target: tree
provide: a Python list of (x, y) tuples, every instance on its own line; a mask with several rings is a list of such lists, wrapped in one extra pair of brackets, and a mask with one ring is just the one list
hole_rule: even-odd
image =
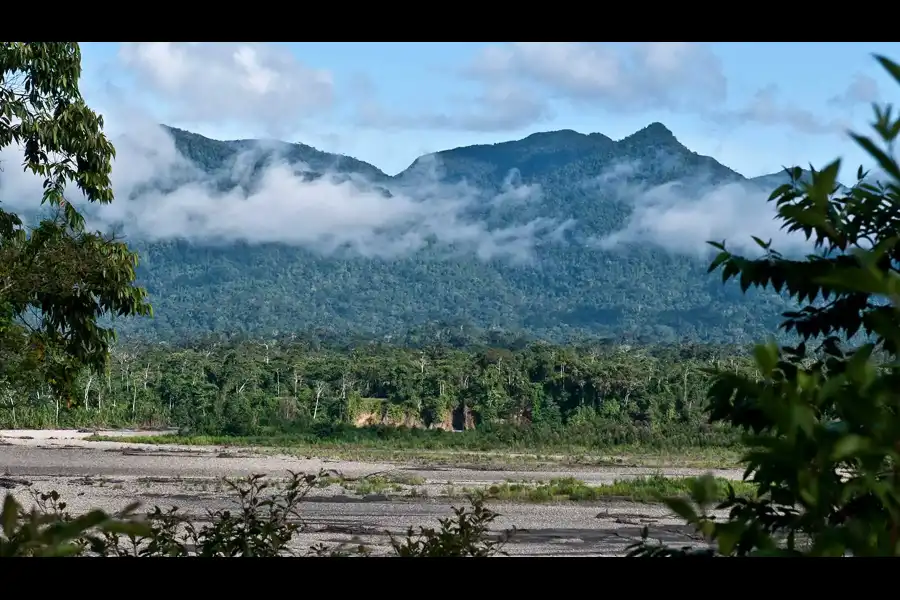
[(0, 365), (1, 375), (12, 379), (37, 369), (57, 393), (74, 403), (73, 384), (77, 374), (84, 366), (99, 372), (105, 367), (114, 331), (97, 323), (107, 313), (124, 316), (153, 314), (144, 290), (133, 285), (138, 257), (123, 243), (86, 229), (84, 218), (70, 200), (73, 184), (88, 201), (103, 204), (113, 201), (110, 176), (115, 150), (103, 132), (103, 119), (88, 107), (78, 89), (82, 60), (77, 42), (1, 42), (0, 47), (0, 149), (14, 144), (24, 151), (23, 169), (44, 179), (42, 200), (54, 213), (29, 232), (18, 215), (0, 209)]
[[(803, 307), (785, 314), (782, 328), (800, 337), (796, 347), (761, 344), (755, 350), (758, 377), (720, 371), (709, 393), (711, 421), (728, 422), (747, 431), (746, 477), (759, 485), (756, 499), (729, 498), (720, 508), (731, 510), (727, 522), (713, 522), (702, 510), (712, 482), (700, 482), (693, 495), (694, 504), (671, 498), (668, 505), (716, 543), (718, 552), (725, 555), (758, 554), (900, 556), (900, 317), (900, 167), (892, 154), (900, 125), (888, 106), (876, 107), (873, 128), (879, 140), (853, 134), (855, 141), (872, 156), (884, 173), (875, 184), (860, 167), (854, 187), (848, 191), (837, 184), (840, 160), (811, 175), (811, 181), (800, 182), (800, 169), (791, 169), (792, 181), (771, 194), (786, 229), (801, 232), (814, 243), (815, 253), (804, 259), (790, 259), (772, 249), (770, 243), (756, 239), (765, 254), (754, 260), (728, 253), (724, 244), (714, 244), (720, 251), (709, 270), (721, 269), (724, 281), (736, 277), (744, 290), (753, 285), (786, 292)], [(900, 84), (900, 66), (879, 56), (877, 60)], [(672, 550), (643, 546), (634, 549), (636, 554), (673, 554)]]

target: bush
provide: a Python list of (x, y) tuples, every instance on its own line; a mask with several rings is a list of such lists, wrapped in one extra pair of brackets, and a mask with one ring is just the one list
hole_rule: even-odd
[[(765, 255), (755, 260), (730, 254), (722, 243), (710, 270), (722, 267), (723, 279), (738, 278), (743, 289), (771, 287), (795, 299), (801, 308), (785, 314), (781, 329), (796, 333), (801, 340), (795, 347), (760, 344), (754, 351), (758, 377), (720, 371), (709, 391), (709, 418), (746, 431), (746, 477), (758, 486), (757, 498), (741, 498), (732, 493), (717, 508), (730, 511), (724, 523), (707, 514), (715, 494), (711, 478), (697, 481), (690, 500), (671, 498), (668, 506), (712, 542), (719, 555), (900, 556), (900, 412), (897, 407), (900, 378), (900, 169), (894, 155), (900, 124), (889, 107), (876, 107), (873, 128), (880, 139), (852, 136), (882, 169), (887, 182), (871, 183), (860, 167), (855, 185), (849, 190), (837, 184), (840, 161), (835, 161), (803, 182), (800, 168), (790, 169), (791, 181), (771, 194), (787, 232), (802, 232), (815, 243), (816, 254), (804, 260), (788, 260), (761, 240), (757, 240)], [(634, 555), (672, 556), (691, 552), (641, 544), (631, 550)], [(900, 66), (879, 56), (880, 64), (900, 84)]]

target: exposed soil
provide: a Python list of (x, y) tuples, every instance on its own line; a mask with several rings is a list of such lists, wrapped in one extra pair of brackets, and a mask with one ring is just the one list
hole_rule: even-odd
[[(200, 521), (208, 509), (224, 508), (234, 504), (221, 480), (261, 473), (281, 478), (289, 471), (313, 473), (323, 469), (332, 473), (331, 485), (313, 490), (302, 510), (309, 527), (295, 539), (298, 550), (321, 542), (331, 545), (348, 543), (365, 545), (376, 554), (389, 551), (387, 532), (403, 536), (409, 527), (436, 526), (439, 518), (449, 516), (452, 507), (466, 502), (459, 497), (461, 491), (513, 480), (548, 480), (555, 477), (574, 477), (594, 485), (655, 473), (670, 476), (689, 476), (709, 472), (701, 469), (620, 467), (586, 467), (582, 469), (527, 471), (432, 467), (419, 461), (414, 465), (305, 458), (218, 447), (164, 446), (126, 443), (128, 435), (156, 435), (162, 432), (100, 432), (124, 438), (122, 442), (90, 442), (83, 440), (95, 432), (55, 431), (0, 431), (0, 489), (29, 502), (29, 490), (58, 491), (74, 513), (96, 507), (115, 512), (136, 499), (148, 508), (177, 506)], [(530, 504), (526, 503), (491, 503), (491, 508), (503, 516), (495, 522), (498, 532), (514, 526), (518, 529), (506, 549), (511, 555), (622, 555), (626, 546), (639, 539), (641, 528), (648, 526), (651, 537), (680, 545), (697, 543), (695, 539), (664, 506), (618, 501), (589, 503)], [(716, 470), (715, 475), (739, 480), (740, 470)]]

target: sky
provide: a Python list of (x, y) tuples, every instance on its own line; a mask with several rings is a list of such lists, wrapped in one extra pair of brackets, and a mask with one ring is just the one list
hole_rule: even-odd
[(872, 101), (892, 101), (896, 86), (872, 57), (879, 53), (900, 62), (900, 42), (738, 43), (655, 42), (625, 43), (529, 42), (366, 42), (236, 43), (129, 42), (125, 43), (83, 43), (82, 91), (91, 106), (107, 116), (111, 132), (128, 127), (128, 120), (114, 118), (125, 110), (217, 139), (272, 138), (301, 143), (368, 161), (391, 175), (405, 169), (417, 156), (449, 148), (524, 138), (533, 132), (572, 129), (583, 133), (600, 132), (618, 140), (654, 121), (664, 123), (688, 149), (713, 157), (748, 177), (767, 174), (793, 164), (821, 166), (840, 156), (853, 168), (867, 160), (847, 135), (848, 129), (868, 133)]

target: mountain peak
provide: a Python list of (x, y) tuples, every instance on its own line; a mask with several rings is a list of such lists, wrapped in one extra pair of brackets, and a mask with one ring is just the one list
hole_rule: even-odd
[(582, 140), (588, 136), (570, 129), (564, 129), (560, 130), (532, 133), (521, 141), (532, 140), (566, 141), (569, 140)]
[(640, 143), (644, 144), (648, 143), (653, 144), (680, 144), (672, 131), (660, 122), (653, 122), (642, 129), (620, 140), (623, 142), (627, 141)]

